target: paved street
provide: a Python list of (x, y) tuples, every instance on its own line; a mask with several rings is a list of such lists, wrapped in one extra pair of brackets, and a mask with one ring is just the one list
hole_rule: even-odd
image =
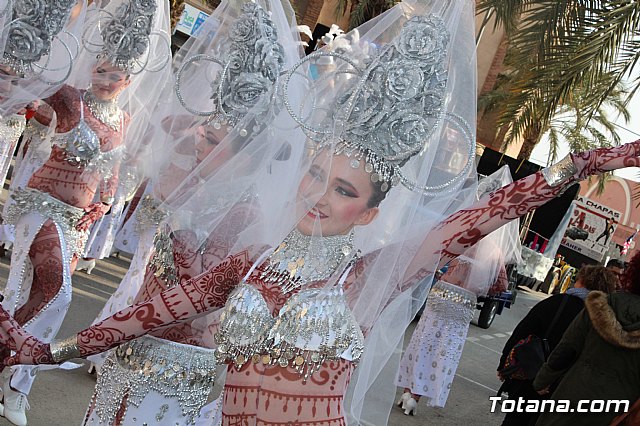
[[(405, 416), (397, 407), (393, 410), (389, 424), (394, 426), (429, 425), (500, 425), (502, 415), (489, 413), (490, 404), (489, 397), (494, 395), (499, 386), (495, 371), (501, 349), (514, 326), (543, 295), (520, 292), (516, 305), (496, 318), (491, 328), (486, 331), (472, 324), (462, 358), (446, 407), (442, 409), (427, 408), (421, 401), (417, 416)], [(27, 413), (30, 426), (80, 425), (95, 383), (95, 376), (88, 375), (86, 366), (77, 369), (69, 371), (53, 370), (40, 372), (29, 398), (31, 410)], [(110, 259), (99, 262), (91, 276), (81, 271), (74, 276), (74, 298), (69, 312), (60, 332), (60, 337), (66, 337), (90, 324), (97, 314), (126, 271), (128, 264), (127, 259)], [(0, 284), (3, 288), (8, 274), (9, 258), (0, 259)], [(9, 425), (7, 421), (0, 417), (0, 426)], [(413, 331), (414, 323), (409, 331)]]

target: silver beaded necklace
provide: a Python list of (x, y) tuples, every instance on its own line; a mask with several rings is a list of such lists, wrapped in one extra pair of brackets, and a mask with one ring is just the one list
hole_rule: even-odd
[(295, 228), (268, 258), (268, 265), (260, 276), (264, 281), (277, 283), (285, 294), (308, 283), (327, 279), (332, 275), (347, 256), (353, 256), (355, 252), (353, 244), (353, 231), (346, 235), (339, 235), (323, 237), (304, 235)]
[(83, 94), (83, 99), (93, 116), (106, 125), (115, 131), (119, 130), (122, 118), (122, 112), (117, 103), (117, 99), (115, 99), (104, 101), (97, 98), (90, 89)]

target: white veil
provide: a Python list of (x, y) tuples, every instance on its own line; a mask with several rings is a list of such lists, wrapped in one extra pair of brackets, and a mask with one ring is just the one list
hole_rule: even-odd
[[(473, 171), (476, 78), (473, 2), (433, 2), (402, 3), (346, 35), (339, 51), (331, 52), (326, 48), (308, 57), (287, 75), (278, 96), (279, 103), (269, 110), (272, 124), (266, 128), (256, 125), (264, 114), (248, 114), (217, 148), (221, 150), (232, 144), (242, 147), (234, 157), (207, 177), (194, 192), (191, 185), (180, 187), (164, 202), (168, 210), (176, 211), (169, 219), (173, 229), (190, 229), (202, 243), (220, 225), (223, 219), (248, 193), (252, 195), (252, 208), (256, 213), (245, 218), (232, 254), (246, 248), (255, 260), (269, 247), (276, 247), (327, 191), (326, 182), (308, 175), (310, 162), (326, 170), (332, 170), (332, 156), (317, 153), (330, 153), (340, 149), (337, 142), (356, 134), (358, 125), (389, 123), (389, 128), (403, 135), (427, 135), (416, 142), (424, 149), (401, 165), (402, 181), (389, 191), (373, 224), (355, 228), (355, 246), (365, 258), (357, 264), (357, 282), (345, 290), (355, 317), (366, 334), (365, 351), (353, 375), (346, 401), (347, 416), (352, 423), (385, 424), (394, 396), (394, 382), (404, 330), (412, 319), (419, 304), (412, 303), (413, 298), (424, 300), (429, 289), (424, 278), (432, 276), (439, 259), (440, 242), (426, 248), (422, 244), (430, 230), (468, 197), (468, 191), (459, 191), (467, 181), (475, 179)], [(383, 96), (421, 96), (428, 108), (435, 104), (428, 126), (419, 118), (420, 111), (394, 111), (368, 117), (371, 121), (361, 122), (349, 107), (355, 104), (359, 111), (377, 112), (376, 98), (360, 98), (356, 84), (377, 77), (388, 78), (387, 85), (378, 85), (378, 90), (391, 89)], [(424, 89), (412, 67), (407, 74), (392, 72), (392, 65), (404, 66), (397, 49), (409, 56), (434, 49), (434, 67), (440, 63), (440, 45), (431, 41), (448, 38), (442, 62), (447, 78), (429, 81), (442, 89)], [(413, 17), (425, 15), (429, 23), (420, 22), (412, 33), (402, 29)], [(333, 53), (336, 61), (329, 68), (320, 57)], [(200, 181), (204, 162), (192, 174), (193, 181)], [(422, 268), (414, 273), (410, 268), (417, 255)], [(354, 94), (354, 103), (344, 104), (345, 94)], [(317, 221), (313, 234), (322, 235), (322, 224)], [(434, 21), (444, 29), (440, 35), (433, 32)], [(340, 274), (335, 274), (325, 285), (335, 285)], [(315, 67), (314, 80), (309, 77), (308, 65)], [(388, 55), (401, 63), (387, 63)], [(396, 102), (394, 108), (401, 108), (402, 102)]]
[(9, 74), (0, 73), (0, 116), (6, 116), (19, 110), (34, 100), (45, 98), (54, 93), (70, 76), (79, 51), (79, 37), (85, 20), (86, 0), (32, 1), (4, 0), (0, 5), (0, 22), (4, 22), (0, 45), (4, 54), (0, 61), (1, 65), (11, 70)]
[[(520, 253), (519, 220), (513, 220), (488, 235), (467, 250), (460, 256), (452, 261), (449, 269), (442, 279), (465, 288), (478, 296), (484, 296), (488, 294), (494, 284), (506, 285), (506, 282), (498, 282), (507, 279), (503, 268), (509, 264), (517, 264), (521, 262)], [(512, 179), (508, 166), (505, 165), (491, 175), (481, 179), (478, 184), (477, 199), (511, 183)]]

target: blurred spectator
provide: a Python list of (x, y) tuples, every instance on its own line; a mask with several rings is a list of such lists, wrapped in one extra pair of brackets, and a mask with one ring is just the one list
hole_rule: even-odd
[[(611, 270), (619, 277), (621, 276), (624, 271), (626, 267), (625, 263), (622, 261), (618, 259), (612, 258), (607, 262), (606, 267), (607, 268)], [(616, 287), (616, 291), (621, 291), (620, 287)]]
[[(504, 347), (498, 370), (504, 367), (505, 361), (512, 349), (517, 343), (531, 335), (542, 337), (547, 336), (550, 351), (552, 351), (560, 341), (565, 331), (577, 315), (583, 310), (584, 302), (590, 291), (597, 290), (606, 293), (613, 292), (618, 282), (616, 275), (604, 267), (588, 265), (580, 269), (577, 275), (576, 282), (573, 288), (568, 289), (566, 293), (554, 295), (536, 304), (516, 327)], [(543, 399), (535, 391), (532, 385), (533, 380), (522, 380), (506, 379), (500, 391), (508, 392), (509, 398), (516, 400), (520, 397), (530, 400)], [(539, 413), (515, 413), (507, 413), (502, 425), (524, 426), (536, 424)], [(565, 298), (567, 298), (553, 328), (549, 329), (554, 318)]]
[(621, 277), (622, 292), (608, 294), (598, 291), (591, 292), (585, 302), (585, 308), (570, 325), (563, 337), (540, 370), (533, 383), (533, 387), (541, 394), (548, 392), (553, 385), (558, 383), (550, 398), (557, 400), (571, 400), (571, 408), (568, 413), (542, 413), (536, 425), (608, 425), (619, 413), (604, 409), (599, 412), (579, 413), (576, 409), (578, 400), (628, 400), (631, 407), (640, 395), (640, 252), (631, 261), (628, 268)]

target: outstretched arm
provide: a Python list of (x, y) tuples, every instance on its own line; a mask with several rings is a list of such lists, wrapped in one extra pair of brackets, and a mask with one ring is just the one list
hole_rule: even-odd
[[(512, 183), (482, 198), (469, 208), (457, 212), (450, 216), (431, 232), (429, 237), (444, 242), (441, 265), (460, 255), (469, 247), (476, 243), (482, 238), (512, 220), (518, 218), (543, 205), (560, 194), (565, 187), (591, 176), (626, 167), (636, 167), (640, 165), (640, 140), (617, 147), (597, 149), (578, 154), (570, 154), (570, 160), (575, 167), (570, 175), (564, 178), (560, 178), (552, 173), (541, 171)], [(552, 166), (550, 172), (556, 171), (562, 167)], [(563, 160), (568, 163), (569, 159)]]
[(430, 232), (409, 267), (405, 276), (404, 285), (416, 283), (433, 272), (424, 269), (425, 259), (431, 259), (441, 253), (438, 269), (458, 256), (485, 236), (514, 219), (518, 218), (543, 205), (560, 194), (565, 187), (593, 175), (598, 175), (605, 172), (627, 167), (638, 167), (640, 163), (640, 140), (617, 147), (597, 149), (578, 154), (573, 154), (558, 165), (572, 166), (569, 175), (561, 179), (549, 171), (558, 171), (562, 167), (554, 166), (514, 182), (485, 196), (468, 208), (459, 211), (449, 216)]
[[(229, 294), (241, 280), (250, 266), (248, 252), (244, 251), (227, 258), (215, 267), (188, 281), (164, 292), (147, 301), (125, 308), (112, 316), (78, 333), (66, 348), (71, 355), (84, 357), (102, 352), (155, 330), (190, 319), (224, 305)], [(61, 362), (62, 358), (56, 356), (57, 346), (44, 343), (25, 332), (5, 310), (0, 308), (0, 343), (17, 353), (5, 360), (4, 365), (27, 364), (47, 364)]]

